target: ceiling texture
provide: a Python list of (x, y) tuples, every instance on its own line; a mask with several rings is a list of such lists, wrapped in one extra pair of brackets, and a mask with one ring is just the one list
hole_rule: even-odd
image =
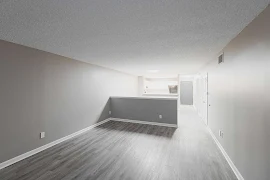
[(164, 76), (180, 74), (190, 74), (195, 73), (210, 60), (217, 55), (226, 44), (231, 40), (260, 13), (266, 8), (270, 0), (0, 0), (0, 39), (68, 57), (78, 60), (136, 75), (154, 76), (148, 70), (161, 70), (155, 76)]

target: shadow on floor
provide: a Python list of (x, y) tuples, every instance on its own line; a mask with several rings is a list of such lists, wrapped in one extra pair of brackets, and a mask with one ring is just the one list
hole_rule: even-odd
[(131, 133), (138, 133), (146, 135), (162, 137), (167, 138), (172, 138), (177, 128), (173, 127), (167, 127), (155, 125), (140, 124), (136, 123), (126, 122), (113, 121), (110, 121), (108, 122), (94, 128), (98, 129), (102, 129), (112, 131), (119, 131)]

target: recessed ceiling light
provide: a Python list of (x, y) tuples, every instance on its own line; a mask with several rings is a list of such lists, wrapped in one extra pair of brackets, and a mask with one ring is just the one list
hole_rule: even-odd
[(148, 70), (148, 72), (152, 73), (156, 73), (160, 71), (158, 70), (152, 69), (154, 70)]

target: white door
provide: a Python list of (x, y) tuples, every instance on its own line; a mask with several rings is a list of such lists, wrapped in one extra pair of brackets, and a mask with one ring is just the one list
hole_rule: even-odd
[(208, 74), (207, 74), (203, 76), (202, 80), (203, 84), (202, 82), (203, 89), (202, 100), (202, 116), (203, 120), (207, 126), (208, 124)]

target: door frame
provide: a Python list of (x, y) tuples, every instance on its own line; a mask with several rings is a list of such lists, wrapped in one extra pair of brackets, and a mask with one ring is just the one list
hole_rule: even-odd
[(208, 107), (209, 103), (209, 99), (208, 95), (209, 97), (208, 81), (209, 77), (207, 72), (203, 77), (204, 81), (204, 93), (203, 91), (205, 98), (203, 104), (204, 104), (204, 108), (206, 112), (205, 113), (205, 117), (203, 117), (204, 119), (205, 124), (208, 125), (209, 121), (208, 123), (209, 118)]

